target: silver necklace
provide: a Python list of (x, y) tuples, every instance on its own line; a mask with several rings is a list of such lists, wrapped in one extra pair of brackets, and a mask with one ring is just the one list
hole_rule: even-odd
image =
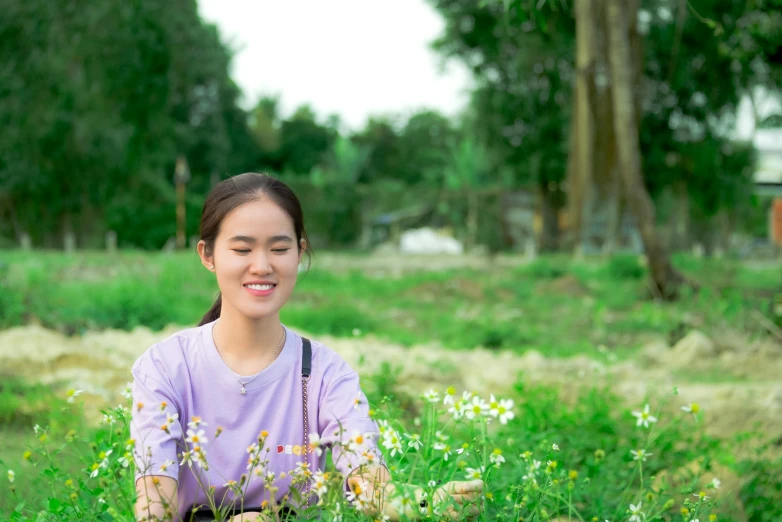
[(250, 379), (246, 381), (242, 381), (239, 374), (236, 373), (230, 366), (225, 358), (223, 353), (216, 341), (214, 334), (214, 326), (212, 332), (213, 341), (221, 358), (236, 380), (240, 383), (242, 387), (240, 391), (242, 395), (245, 395), (247, 391), (245, 386), (255, 380), (275, 359), (280, 350), (283, 345), (286, 338), (286, 332), (283, 327), (283, 335), (278, 344), (277, 348), (269, 361), (263, 369), (262, 369)]

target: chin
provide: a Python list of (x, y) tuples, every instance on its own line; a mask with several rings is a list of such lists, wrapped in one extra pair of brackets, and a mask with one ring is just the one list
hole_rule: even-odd
[(279, 311), (280, 307), (275, 306), (271, 307), (267, 306), (262, 308), (256, 307), (248, 307), (245, 309), (241, 310), (242, 314), (249, 318), (258, 320), (266, 318), (275, 315)]

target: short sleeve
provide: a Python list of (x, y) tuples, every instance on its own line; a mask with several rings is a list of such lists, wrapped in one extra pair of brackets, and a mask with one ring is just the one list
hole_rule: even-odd
[[(346, 477), (357, 467), (365, 462), (368, 454), (375, 464), (382, 464), (382, 456), (377, 447), (378, 425), (369, 417), (369, 408), (366, 397), (360, 388), (358, 375), (354, 372), (335, 379), (327, 388), (320, 401), (319, 418), (319, 428), (321, 439), (332, 448), (332, 457), (336, 468)], [(356, 445), (356, 434), (362, 436)], [(350, 447), (361, 448), (354, 451), (349, 450)]]
[(154, 475), (165, 476), (178, 480), (177, 442), (182, 438), (182, 430), (179, 418), (179, 411), (173, 390), (159, 380), (143, 373), (134, 366), (133, 373), (134, 380), (132, 389), (133, 403), (133, 412), (130, 431), (131, 437), (135, 442), (134, 456), (136, 467), (135, 480), (141, 477)]

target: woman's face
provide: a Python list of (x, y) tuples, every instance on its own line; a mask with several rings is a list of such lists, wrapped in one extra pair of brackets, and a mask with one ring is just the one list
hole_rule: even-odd
[[(246, 203), (236, 208), (223, 219), (215, 245), (213, 258), (209, 259), (201, 256), (207, 267), (213, 264), (222, 297), (224, 311), (227, 305), (246, 317), (258, 319), (276, 314), (289, 298), (295, 286), (301, 254), (297, 241), (292, 218), (267, 196), (257, 200)], [(204, 250), (199, 244), (199, 253)]]

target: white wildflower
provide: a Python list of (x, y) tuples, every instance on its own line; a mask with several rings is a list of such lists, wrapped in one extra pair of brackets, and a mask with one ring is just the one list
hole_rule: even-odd
[(408, 443), (408, 447), (417, 451), (423, 446), (420, 435), (416, 434), (405, 434), (404, 436), (409, 439)]
[(400, 438), (398, 434), (395, 430), (389, 428), (388, 430), (383, 433), (383, 440), (382, 445), (387, 449), (391, 450), (391, 456), (394, 456), (397, 452), (402, 453), (402, 447)]
[(633, 456), (633, 460), (645, 462), (647, 458), (653, 454), (647, 452), (643, 449), (639, 449), (641, 450), (632, 450), (630, 451)]
[(465, 414), (466, 417), (471, 420), (477, 417), (482, 415), (486, 415), (489, 410), (489, 406), (484, 400), (477, 396), (474, 396), (466, 409)]
[(198, 445), (206, 444), (208, 441), (204, 430), (200, 430), (196, 431), (193, 429), (187, 429), (187, 437), (185, 441), (191, 444)]
[(637, 506), (632, 504), (631, 503), (629, 507), (631, 515), (629, 522), (641, 522), (645, 515), (641, 510), (642, 505), (641, 501)]
[(75, 398), (84, 392), (82, 391), (84, 390), (79, 390), (69, 389), (67, 393), (67, 402), (71, 404), (75, 402)]
[(481, 480), (485, 471), (484, 465), (477, 468), (472, 468), (468, 467), (465, 471), (467, 479), (470, 480)]
[(318, 433), (309, 433), (310, 446), (319, 458), (323, 452), (322, 445), (323, 447), (323, 441), (320, 437)]
[(443, 458), (446, 462), (451, 454), (451, 446), (443, 442), (437, 442), (433, 444), (433, 449), (443, 452)]
[(430, 389), (422, 395), (422, 398), (427, 401), (431, 403), (438, 403), (440, 399), (438, 394), (434, 389)]
[(657, 422), (657, 418), (650, 414), (650, 408), (648, 402), (644, 408), (642, 412), (635, 411), (631, 414), (637, 418), (637, 422), (636, 426), (643, 426), (648, 429), (649, 423), (653, 423)]

